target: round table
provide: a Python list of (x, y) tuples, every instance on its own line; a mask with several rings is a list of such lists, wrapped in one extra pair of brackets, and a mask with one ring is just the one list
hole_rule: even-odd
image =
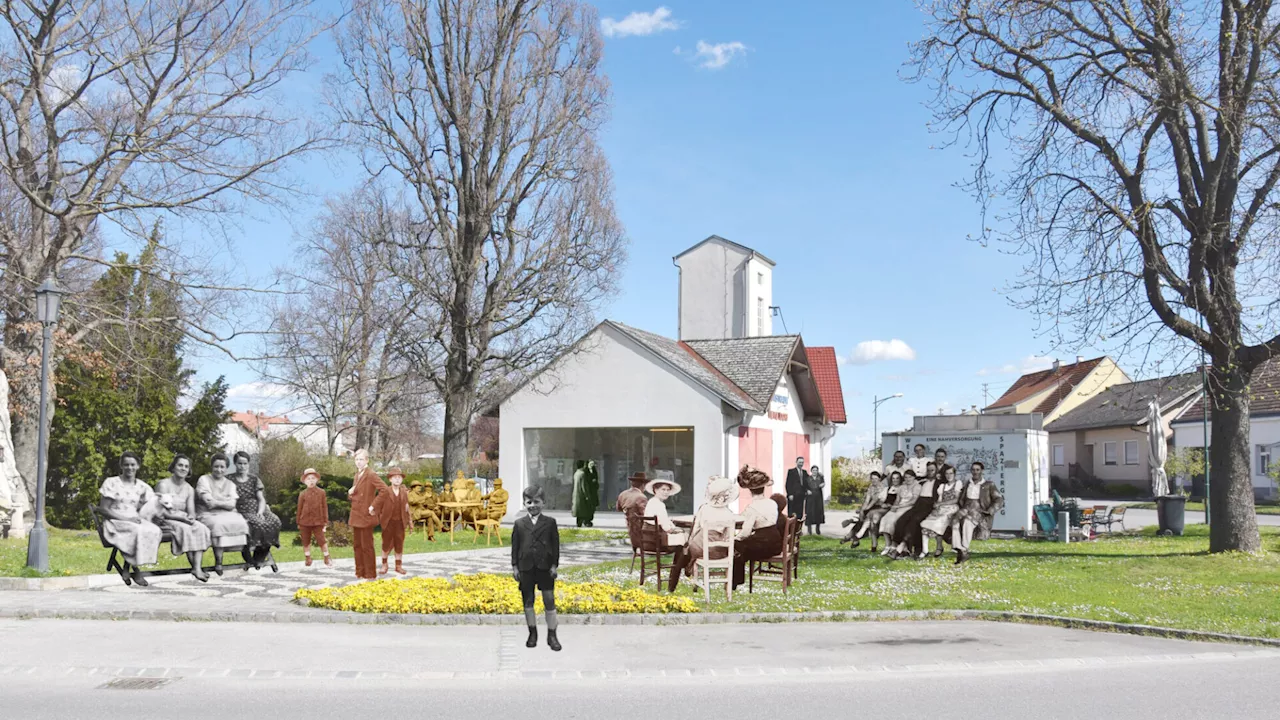
[(471, 501), (473, 502), (443, 502), (439, 503), (440, 507), (448, 511), (449, 519), (450, 517), (449, 525), (450, 543), (454, 545), (454, 530), (457, 523), (462, 517), (463, 511), (467, 508), (483, 508), (483, 502)]

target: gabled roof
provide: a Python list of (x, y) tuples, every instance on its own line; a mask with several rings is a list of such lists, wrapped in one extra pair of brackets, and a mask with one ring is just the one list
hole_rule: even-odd
[(847, 420), (836, 352), (834, 347), (827, 346), (823, 347), (806, 347), (811, 369), (829, 422), (844, 424)]
[(1189, 373), (1136, 382), (1113, 385), (1047, 425), (1045, 429), (1050, 432), (1059, 432), (1086, 429), (1142, 425), (1146, 421), (1147, 405), (1150, 400), (1156, 399), (1162, 413), (1177, 410), (1201, 389), (1200, 373)]
[(240, 412), (233, 412), (231, 418), (232, 421), (239, 424), (252, 433), (257, 433), (263, 431), (272, 425), (290, 422), (287, 416), (271, 416), (264, 413)]
[[(1274, 358), (1255, 369), (1251, 380), (1250, 413), (1251, 417), (1280, 415), (1280, 358)], [(1204, 401), (1203, 396), (1181, 413), (1175, 422), (1202, 422), (1204, 415)], [(1209, 413), (1211, 419), (1212, 413), (1211, 409)]]
[(740, 250), (754, 257), (758, 258), (772, 267), (776, 266), (776, 263), (767, 257), (750, 248), (713, 234), (705, 239), (676, 255), (673, 259), (678, 259), (708, 243), (715, 243), (727, 245)]
[[(705, 360), (682, 343), (674, 340), (613, 321), (606, 320), (602, 325), (610, 326), (644, 347), (674, 368), (698, 382), (737, 409), (761, 412), (767, 407), (768, 399), (762, 404), (724, 374), (719, 368)], [(773, 389), (772, 385), (769, 392), (771, 397)]]
[(689, 340), (684, 343), (748, 394), (762, 408), (769, 405), (780, 380), (799, 344), (799, 335), (786, 335), (704, 340)]
[(1047, 390), (1053, 390), (1038, 405), (1028, 412), (1048, 414), (1082, 382), (1105, 358), (1100, 357), (1067, 365), (1061, 365), (1057, 368), (1026, 374), (1020, 377), (1008, 390), (985, 410), (991, 410), (1015, 405)]

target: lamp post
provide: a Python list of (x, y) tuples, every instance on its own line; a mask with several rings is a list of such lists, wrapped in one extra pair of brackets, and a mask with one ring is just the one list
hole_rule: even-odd
[[(1208, 381), (1204, 349), (1202, 345), (1200, 348), (1203, 398), (1202, 405), (1203, 464), (1204, 474), (1204, 506), (1205, 524), (1211, 528), (1210, 477), (1210, 461), (1209, 457), (1210, 443), (1208, 420), (1208, 406), (1211, 398)], [(1200, 323), (1202, 330), (1204, 326), (1204, 314), (1200, 313)]]
[[(878, 434), (878, 407), (889, 400), (903, 397), (902, 393), (896, 393), (883, 399), (873, 396), (873, 442), (877, 444), (872, 447), (879, 447), (880, 440)], [(883, 449), (881, 453), (880, 460), (883, 461)]]
[(37, 490), (34, 522), (28, 540), (27, 567), (42, 573), (48, 572), (49, 565), (47, 532), (44, 521), (47, 471), (48, 437), (48, 384), (53, 330), (57, 323), (62, 296), (65, 292), (51, 275), (44, 280), (36, 291), (36, 316), (42, 327), (42, 337), (37, 467)]

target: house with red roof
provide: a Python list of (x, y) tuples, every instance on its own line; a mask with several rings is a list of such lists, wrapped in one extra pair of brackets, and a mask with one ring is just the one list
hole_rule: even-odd
[(983, 414), (1013, 414), (1040, 413), (1046, 426), (1114, 384), (1132, 382), (1131, 378), (1108, 356), (1088, 360), (1078, 356), (1075, 363), (1064, 364), (1055, 359), (1050, 369), (1022, 375), (998, 398), (983, 410)]
[(688, 513), (702, 503), (708, 479), (716, 474), (734, 478), (745, 463), (766, 471), (780, 490), (786, 474), (798, 457), (830, 478), (834, 434), (847, 421), (835, 348), (807, 345), (799, 334), (772, 335), (772, 262), (755, 251), (713, 235), (674, 258), (680, 270), (679, 337), (672, 338), (609, 320), (599, 323), (563, 355), (512, 388), (485, 413), (499, 418), (499, 472), (514, 495), (530, 484), (543, 487), (550, 509), (569, 509), (574, 472), (581, 464), (594, 463), (600, 482), (601, 510), (607, 510), (635, 473), (674, 480), (683, 489), (667, 503), (673, 513)]

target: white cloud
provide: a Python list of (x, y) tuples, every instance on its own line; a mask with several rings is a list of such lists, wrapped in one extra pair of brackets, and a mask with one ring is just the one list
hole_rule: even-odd
[(57, 66), (48, 74), (45, 91), (50, 101), (56, 104), (65, 101), (80, 85), (84, 79), (84, 74), (80, 66), (72, 63)]
[(679, 29), (680, 23), (672, 19), (670, 9), (661, 6), (651, 12), (632, 12), (621, 20), (615, 20), (611, 18), (604, 18), (601, 22), (602, 31), (606, 37), (645, 36), (665, 31)]
[(902, 340), (892, 339), (887, 341), (879, 340), (864, 341), (857, 344), (853, 351), (850, 362), (861, 365), (879, 361), (892, 360), (915, 360), (916, 352)]
[(230, 410), (243, 411), (287, 412), (295, 409), (292, 405), (293, 398), (287, 387), (275, 383), (256, 381), (234, 385), (229, 388), (227, 394), (227, 405)]
[(743, 43), (736, 41), (712, 44), (699, 40), (696, 46), (695, 59), (700, 61), (699, 65), (706, 69), (717, 70), (726, 66), (738, 57), (745, 55), (747, 48)]

